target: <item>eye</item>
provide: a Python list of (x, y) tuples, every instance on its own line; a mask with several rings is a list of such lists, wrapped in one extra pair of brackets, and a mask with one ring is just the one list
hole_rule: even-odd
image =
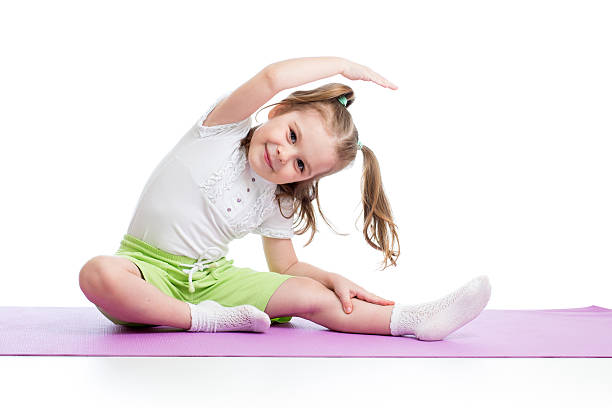
[[(305, 166), (302, 160), (298, 159), (297, 162), (300, 169), (300, 172), (304, 172)], [(297, 142), (297, 137), (295, 133), (291, 128), (290, 131), (290, 138), (293, 140), (294, 137)], [(293, 142), (294, 144), (295, 142), (295, 141)]]

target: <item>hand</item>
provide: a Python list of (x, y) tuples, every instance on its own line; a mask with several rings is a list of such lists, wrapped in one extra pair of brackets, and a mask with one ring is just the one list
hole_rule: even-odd
[(352, 312), (352, 305), (351, 298), (356, 297), (360, 299), (371, 303), (383, 305), (394, 305), (393, 301), (386, 300), (371, 293), (349, 280), (338, 274), (332, 273), (329, 279), (329, 288), (334, 291), (341, 302), (344, 311), (348, 314)]
[(366, 66), (355, 63), (349, 60), (345, 60), (345, 65), (341, 74), (347, 78), (353, 80), (360, 80), (371, 81), (376, 83), (384, 87), (396, 90), (399, 88), (394, 84), (383, 77)]

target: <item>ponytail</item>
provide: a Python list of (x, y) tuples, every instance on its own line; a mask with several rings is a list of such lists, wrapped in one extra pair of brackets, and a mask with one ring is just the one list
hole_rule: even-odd
[[(397, 231), (397, 227), (393, 221), (391, 209), (383, 188), (379, 164), (377, 159), (373, 152), (363, 144), (361, 148), (363, 155), (363, 170), (361, 182), (361, 190), (364, 218), (364, 224), (363, 233), (366, 240), (370, 246), (384, 253), (384, 268), (388, 267), (388, 262), (395, 266), (400, 253), (399, 240)], [(392, 240), (389, 244), (389, 236)], [(394, 249), (397, 242), (397, 250)]]
[[(279, 209), (286, 219), (294, 217), (293, 227), (296, 235), (301, 235), (310, 230), (311, 234), (306, 246), (310, 244), (317, 229), (313, 201), (316, 201), (317, 208), (324, 221), (336, 234), (347, 235), (336, 231), (321, 211), (318, 193), (319, 182), (321, 178), (341, 170), (354, 161), (360, 148), (364, 159), (361, 192), (364, 215), (363, 235), (371, 247), (384, 253), (384, 268), (388, 267), (388, 262), (395, 266), (400, 253), (397, 228), (393, 221), (390, 207), (382, 186), (379, 164), (373, 152), (365, 146), (358, 144), (359, 134), (348, 109), (356, 100), (352, 88), (347, 85), (339, 83), (330, 83), (311, 90), (301, 90), (295, 91), (281, 101), (265, 107), (279, 105), (277, 114), (281, 115), (291, 111), (308, 111), (313, 110), (319, 113), (330, 133), (337, 138), (336, 149), (339, 165), (327, 172), (307, 180), (279, 185), (276, 194)], [(240, 144), (248, 158), (251, 138), (258, 126), (250, 129), (249, 133), (242, 139)], [(282, 210), (280, 201), (283, 197), (293, 199), (293, 212), (286, 215)]]

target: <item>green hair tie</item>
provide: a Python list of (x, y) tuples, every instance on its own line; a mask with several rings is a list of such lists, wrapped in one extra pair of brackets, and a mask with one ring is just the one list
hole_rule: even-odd
[[(346, 107), (347, 103), (347, 98), (343, 95), (337, 98), (340, 102), (342, 105)], [(357, 143), (358, 149), (361, 150), (363, 145), (358, 139)]]

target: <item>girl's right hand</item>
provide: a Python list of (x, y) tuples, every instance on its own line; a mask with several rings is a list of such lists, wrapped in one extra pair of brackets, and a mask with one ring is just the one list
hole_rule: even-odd
[(396, 90), (398, 89), (398, 86), (389, 81), (383, 77), (366, 66), (358, 64), (349, 60), (345, 60), (345, 65), (343, 71), (340, 73), (347, 78), (353, 80), (360, 80), (371, 81), (376, 83), (384, 87)]

